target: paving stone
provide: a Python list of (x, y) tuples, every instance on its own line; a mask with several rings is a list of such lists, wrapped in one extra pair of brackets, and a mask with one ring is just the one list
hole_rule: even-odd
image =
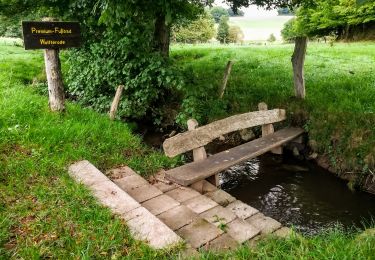
[(184, 187), (179, 187), (177, 188), (172, 190), (166, 193), (166, 195), (167, 195), (178, 201), (180, 203), (190, 199), (201, 195), (200, 193), (190, 188)]
[(252, 238), (245, 243), (246, 245), (252, 248), (255, 248), (260, 241), (262, 240), (262, 236), (260, 235), (256, 235), (256, 236)]
[(258, 210), (242, 202), (243, 201), (236, 200), (228, 205), (226, 208), (230, 210), (234, 213), (240, 218), (242, 219), (246, 219), (254, 215), (259, 212)]
[(153, 186), (149, 184), (148, 184), (141, 186), (127, 191), (129, 195), (130, 195), (136, 200), (141, 203), (148, 200), (163, 194), (160, 190)]
[(114, 169), (112, 169), (106, 172), (106, 175), (112, 180), (118, 179), (133, 175), (137, 174), (137, 173), (133, 171), (130, 167), (126, 166), (122, 166)]
[(103, 182), (109, 181), (109, 179), (93, 165), (88, 161), (87, 160), (83, 160), (75, 163), (70, 166), (68, 170), (71, 177), (73, 177), (76, 181), (84, 184), (89, 187), (95, 184)]
[(168, 184), (161, 182), (157, 182), (152, 185), (154, 186), (163, 192), (164, 192), (164, 193), (174, 189), (178, 187), (178, 185), (174, 183)]
[(222, 234), (222, 235), (206, 244), (205, 249), (205, 250), (212, 251), (222, 251), (231, 250), (237, 248), (239, 245), (230, 235), (226, 234)]
[(286, 238), (291, 236), (292, 232), (293, 231), (289, 228), (287, 227), (283, 227), (273, 232), (273, 234), (279, 237)]
[(149, 212), (148, 213), (144, 213), (139, 216), (128, 221), (127, 224), (133, 236), (137, 239), (147, 241), (149, 244), (151, 246), (158, 249), (161, 248), (169, 247), (177, 243), (182, 242), (182, 239), (174, 232), (163, 223), (156, 217)]
[(201, 180), (189, 186), (198, 192), (202, 194), (204, 194), (208, 192), (211, 192), (217, 190), (218, 188), (209, 182), (205, 180)]
[(118, 179), (113, 180), (120, 188), (127, 192), (145, 185), (149, 184), (147, 180), (137, 174), (133, 175), (132, 175)]
[(184, 259), (189, 259), (189, 260), (198, 258), (199, 256), (199, 252), (195, 249), (191, 247), (191, 246), (187, 244), (185, 249), (184, 249), (181, 251), (180, 252), (177, 259), (181, 260)]
[(198, 248), (202, 246), (208, 242), (214, 239), (223, 233), (223, 231), (217, 228), (213, 225), (203, 219), (197, 219), (190, 224), (178, 230), (177, 231), (178, 236), (179, 235), (185, 240), (194, 248)]
[(218, 226), (221, 224), (226, 224), (232, 221), (236, 218), (236, 215), (231, 211), (219, 205), (220, 206), (215, 207), (204, 212), (200, 214), (200, 216), (216, 226)]
[(172, 198), (164, 194), (159, 196), (142, 203), (142, 206), (149, 210), (152, 214), (157, 215), (158, 215), (170, 209), (180, 205), (181, 204)]
[(162, 221), (169, 227), (173, 230), (176, 230), (182, 227), (191, 223), (200, 216), (197, 214), (190, 209), (183, 205), (182, 205), (175, 207), (157, 216)]
[(195, 197), (183, 202), (184, 206), (185, 205), (193, 211), (199, 214), (212, 208), (218, 206), (218, 204), (212, 200), (203, 195), (202, 195)]
[(136, 208), (140, 207), (140, 204), (136, 201), (129, 195), (112, 182), (108, 180), (107, 182), (99, 183), (93, 185), (89, 188), (92, 190), (94, 196), (104, 205), (110, 208), (114, 213), (119, 214), (123, 214), (128, 212)]
[(241, 219), (238, 218), (233, 221), (227, 224), (226, 232), (232, 237), (239, 243), (242, 243), (254, 237), (260, 233), (260, 230), (245, 221)]
[(260, 230), (261, 230), (261, 234), (268, 234), (273, 232), (281, 227), (281, 223), (269, 217), (265, 216), (261, 213), (259, 213), (245, 220), (249, 223)]
[(145, 208), (141, 206), (139, 207), (134, 209), (128, 212), (121, 215), (121, 216), (124, 220), (128, 221), (134, 218), (138, 217), (142, 215), (148, 215), (150, 212)]
[(204, 195), (208, 197), (209, 197), (220, 205), (224, 207), (233, 202), (236, 201), (236, 198), (232, 196), (228, 193), (222, 190), (218, 189), (215, 191), (209, 192)]

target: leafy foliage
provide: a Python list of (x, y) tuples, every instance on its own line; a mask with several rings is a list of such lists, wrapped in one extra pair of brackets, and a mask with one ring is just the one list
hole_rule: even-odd
[(244, 34), (239, 26), (230, 26), (228, 30), (228, 31), (227, 43), (242, 43), (244, 39)]
[[(356, 0), (316, 0), (314, 6), (306, 7), (301, 7), (297, 12), (297, 19), (292, 27), (288, 23), (289, 28), (285, 30), (290, 34), (303, 34), (311, 36), (324, 36), (333, 33), (342, 38), (347, 38), (360, 28), (362, 30), (368, 25), (370, 26), (375, 24), (375, 1), (368, 1), (361, 4), (357, 4)], [(291, 31), (292, 28), (294, 32)]]
[(229, 15), (228, 11), (224, 8), (219, 6), (215, 6), (210, 9), (210, 12), (215, 21), (215, 23), (219, 23), (222, 16), (228, 17)]
[(173, 34), (172, 38), (177, 42), (188, 43), (199, 43), (197, 42), (203, 43), (207, 42), (215, 36), (216, 32), (214, 25), (214, 21), (210, 13), (206, 12), (199, 16), (198, 19), (188, 23), (187, 25), (181, 25), (174, 29), (172, 34)]
[(284, 41), (288, 42), (292, 42), (297, 37), (301, 35), (297, 32), (296, 23), (296, 18), (292, 18), (285, 23), (283, 28), (281, 32), (282, 37)]
[(227, 43), (228, 41), (229, 31), (229, 27), (228, 22), (229, 18), (226, 16), (222, 16), (220, 19), (219, 25), (218, 28), (217, 37), (216, 37), (219, 42), (220, 40), (220, 43)]
[(244, 16), (244, 11), (240, 10), (237, 10), (237, 12), (234, 12), (232, 8), (228, 8), (227, 11), (230, 17), (240, 17)]

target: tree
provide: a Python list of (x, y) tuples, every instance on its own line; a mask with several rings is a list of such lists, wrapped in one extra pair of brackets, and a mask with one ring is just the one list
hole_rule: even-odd
[(195, 43), (199, 42), (204, 43), (208, 41), (214, 37), (216, 32), (215, 33), (214, 21), (210, 13), (206, 12), (201, 15), (198, 19), (188, 23), (188, 24), (179, 26), (173, 30), (173, 38), (176, 42), (191, 43)]
[(242, 43), (244, 39), (244, 34), (239, 26), (230, 26), (228, 32), (227, 43), (237, 43), (241, 42)]
[(223, 16), (229, 17), (228, 11), (224, 8), (219, 6), (215, 6), (210, 9), (210, 12), (215, 21), (215, 23), (219, 23), (220, 22), (220, 18)]
[(229, 34), (229, 27), (228, 22), (229, 18), (226, 16), (222, 16), (219, 23), (217, 35), (217, 40), (221, 42), (219, 43), (227, 43), (227, 41)]
[(267, 40), (268, 42), (272, 42), (271, 43), (276, 41), (276, 38), (274, 34), (272, 33)]
[(236, 14), (232, 9), (233, 8), (228, 8), (227, 11), (230, 17), (233, 17), (244, 16), (244, 11), (240, 10), (237, 10)]

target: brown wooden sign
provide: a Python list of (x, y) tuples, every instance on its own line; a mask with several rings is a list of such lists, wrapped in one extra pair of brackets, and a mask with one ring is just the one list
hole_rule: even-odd
[(78, 22), (62, 22), (54, 21), (50, 22), (28, 21), (23, 21), (22, 23), (24, 43), (26, 50), (33, 49), (57, 49), (66, 48), (79, 47), (81, 43), (81, 35), (80, 26)]

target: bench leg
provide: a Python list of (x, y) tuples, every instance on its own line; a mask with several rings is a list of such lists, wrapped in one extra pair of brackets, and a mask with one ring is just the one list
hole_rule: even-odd
[(220, 184), (219, 178), (219, 174), (215, 174), (215, 175), (208, 177), (210, 178), (205, 179), (216, 187), (218, 187)]

